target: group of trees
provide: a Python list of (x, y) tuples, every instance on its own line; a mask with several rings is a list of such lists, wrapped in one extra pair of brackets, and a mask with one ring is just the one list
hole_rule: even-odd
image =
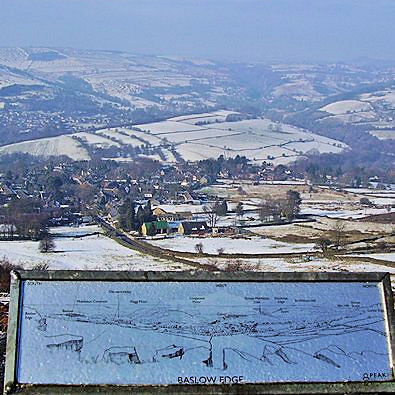
[(292, 190), (288, 190), (285, 199), (280, 201), (280, 204), (282, 213), (288, 221), (292, 221), (300, 212), (300, 208), (302, 200), (301, 199), (300, 192)]
[(332, 153), (318, 154), (320, 153), (311, 153), (305, 158), (299, 160), (289, 166), (294, 173), (302, 175), (315, 183), (322, 183), (327, 181), (327, 177), (336, 178), (339, 183), (358, 186), (362, 185), (366, 185), (371, 177), (379, 177), (382, 182), (392, 183), (395, 178), (395, 168), (393, 164), (393, 157), (388, 151), (388, 147), (394, 151), (395, 148), (393, 140), (385, 140), (387, 153), (384, 150), (383, 142), (367, 133), (362, 132), (355, 136), (355, 141), (360, 142), (364, 137), (368, 136), (365, 142), (365, 146), (359, 147), (355, 147), (351, 150), (346, 150), (338, 154)]
[(294, 190), (288, 190), (285, 198), (276, 200), (269, 198), (262, 200), (259, 209), (259, 213), (260, 219), (264, 222), (280, 222), (283, 217), (288, 221), (295, 219), (300, 212), (300, 208), (302, 200), (299, 192)]
[(144, 207), (144, 205), (137, 205), (131, 198), (127, 198), (121, 206), (120, 206), (118, 214), (119, 220), (119, 226), (123, 229), (127, 231), (140, 231), (141, 227), (144, 222), (151, 222), (156, 220), (156, 216), (152, 212), (151, 202), (149, 200)]
[(198, 162), (198, 166), (201, 171), (209, 178), (216, 179), (220, 172), (227, 172), (231, 176), (235, 177), (240, 176), (245, 173), (250, 171), (251, 165), (249, 165), (249, 161), (246, 157), (237, 155), (235, 158), (229, 158), (225, 159), (223, 155), (221, 155), (216, 159), (206, 159)]
[(345, 222), (341, 220), (336, 220), (332, 225), (327, 232), (328, 237), (321, 237), (317, 240), (316, 244), (316, 248), (320, 249), (324, 253), (326, 253), (332, 245), (337, 251), (344, 244), (344, 240), (346, 236), (346, 227)]
[(3, 207), (0, 212), (0, 224), (1, 222), (0, 234), (2, 238), (13, 239), (38, 239), (47, 226), (48, 220), (48, 216), (42, 212), (42, 206), (40, 202), (32, 199), (26, 198), (28, 199), (19, 199), (11, 201), (7, 207)]
[(7, 207), (3, 207), (0, 212), (0, 221), (1, 225), (0, 230), (0, 239), (5, 239), (14, 240), (23, 239), (40, 240), (39, 245), (39, 251), (45, 253), (54, 251), (55, 245), (53, 239), (47, 230), (49, 216), (43, 212), (43, 208), (40, 201), (28, 198), (24, 198), (22, 199), (12, 200)]
[[(276, 223), (284, 219), (291, 221), (297, 217), (300, 212), (300, 208), (302, 200), (299, 192), (294, 190), (289, 190), (286, 194), (285, 198), (276, 200), (269, 198), (263, 199), (260, 204), (258, 211), (260, 219), (264, 222), (272, 222)], [(215, 227), (218, 221), (219, 217), (226, 215), (228, 211), (228, 206), (226, 200), (218, 200), (210, 204), (206, 205), (203, 209), (206, 216), (207, 222), (210, 227)], [(239, 202), (234, 209), (237, 217), (241, 218), (244, 214), (244, 207), (242, 202)]]

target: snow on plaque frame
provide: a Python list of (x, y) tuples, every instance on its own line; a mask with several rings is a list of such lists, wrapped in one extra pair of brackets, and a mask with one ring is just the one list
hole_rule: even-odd
[(30, 393), (46, 393), (83, 392), (81, 388), (109, 389), (113, 392), (137, 387), (140, 393), (158, 391), (184, 392), (192, 386), (199, 392), (207, 392), (207, 385), (216, 393), (225, 386), (227, 391), (243, 385), (248, 393), (267, 391), (278, 393), (315, 392), (320, 389), (338, 392), (389, 392), (394, 389), (394, 313), (389, 273), (295, 273), (153, 272), (19, 271), (12, 274), (10, 314), (7, 347), (5, 393), (11, 393), (17, 389)]

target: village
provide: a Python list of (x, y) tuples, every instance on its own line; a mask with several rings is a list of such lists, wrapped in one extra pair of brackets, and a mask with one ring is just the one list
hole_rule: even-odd
[[(315, 184), (304, 175), (296, 173), (291, 167), (252, 164), (242, 157), (169, 165), (164, 165), (148, 159), (128, 164), (105, 161), (89, 164), (64, 160), (39, 161), (21, 156), (9, 170), (4, 164), (0, 184), (1, 217), (0, 238), (0, 257), (4, 263), (22, 268), (95, 270), (182, 270), (327, 271), (389, 271), (395, 273), (394, 252), (395, 241), (394, 224), (395, 193), (392, 185), (380, 183), (377, 179), (368, 180), (364, 188), (348, 187), (328, 178), (326, 184)], [(42, 249), (43, 240), (51, 240), (46, 249)]]

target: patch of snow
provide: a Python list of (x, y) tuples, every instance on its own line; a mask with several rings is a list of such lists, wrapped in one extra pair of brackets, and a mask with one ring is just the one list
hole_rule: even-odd
[(365, 257), (382, 260), (386, 261), (395, 262), (395, 252), (390, 252), (392, 253), (380, 253), (366, 254), (352, 255), (354, 256), (363, 258), (364, 257)]
[(90, 158), (88, 153), (85, 148), (82, 147), (79, 142), (67, 135), (63, 135), (56, 137), (39, 139), (21, 142), (0, 147), (0, 153), (7, 154), (18, 153), (16, 152), (27, 153), (36, 156), (43, 156), (47, 157), (52, 156), (59, 156), (64, 155), (75, 160), (89, 160)]
[(99, 147), (105, 147), (114, 146), (118, 147), (121, 145), (118, 143), (113, 141), (106, 137), (101, 136), (98, 134), (94, 133), (80, 132), (81, 133), (76, 133), (72, 135), (80, 138), (86, 141), (87, 144)]
[(369, 131), (370, 134), (376, 137), (381, 140), (391, 140), (395, 139), (395, 130), (388, 129), (376, 130), (378, 129)]
[(345, 101), (340, 101), (329, 104), (319, 109), (321, 110), (335, 115), (345, 114), (348, 113), (368, 111), (372, 110), (370, 103), (354, 100), (343, 100)]
[(152, 244), (175, 251), (195, 252), (195, 245), (198, 243), (202, 243), (204, 252), (212, 254), (216, 254), (219, 248), (223, 248), (225, 253), (239, 253), (254, 254), (277, 253), (307, 252), (314, 250), (314, 244), (310, 243), (302, 244), (293, 244), (281, 242), (272, 239), (256, 237), (252, 237), (248, 239), (220, 237), (202, 238), (176, 236), (176, 237), (153, 241)]
[[(175, 270), (186, 269), (183, 265), (147, 256), (125, 247), (105, 236), (101, 235), (95, 235), (82, 238), (74, 238), (54, 237), (55, 247), (55, 252), (49, 253), (42, 253), (38, 251), (39, 242), (31, 241), (0, 241), (0, 258), (6, 257), (13, 264), (20, 265), (25, 269), (30, 269), (39, 264), (48, 264), (50, 269), (55, 270)], [(78, 230), (74, 228), (68, 229), (64, 228), (57, 228), (59, 233), (71, 235)]]

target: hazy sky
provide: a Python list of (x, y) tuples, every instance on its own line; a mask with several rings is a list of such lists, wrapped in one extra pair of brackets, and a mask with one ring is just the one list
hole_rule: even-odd
[(0, 46), (63, 46), (98, 49), (116, 49), (140, 53), (233, 60), (265, 61), (280, 60), (312, 60), (317, 61), (350, 60), (360, 57), (395, 59), (395, 0), (0, 0)]

